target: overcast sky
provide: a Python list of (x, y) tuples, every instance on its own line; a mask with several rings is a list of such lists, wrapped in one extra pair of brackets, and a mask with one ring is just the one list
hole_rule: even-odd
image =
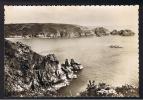
[(138, 25), (138, 6), (5, 6), (5, 23), (62, 23), (75, 24), (87, 26), (118, 26), (137, 27)]

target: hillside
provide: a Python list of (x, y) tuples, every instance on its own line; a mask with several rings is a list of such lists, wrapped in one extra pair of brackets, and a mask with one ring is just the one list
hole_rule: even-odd
[(64, 24), (48, 23), (23, 23), (21, 24), (5, 24), (5, 28), (4, 29), (6, 38), (11, 37), (19, 36), (24, 37), (36, 37), (57, 38), (70, 38), (77, 37), (90, 36), (94, 36), (94, 35), (99, 37), (102, 36), (114, 35), (127, 36), (133, 36), (135, 33), (130, 30), (122, 30), (116, 31), (118, 30), (114, 30), (111, 32), (109, 32), (109, 30), (103, 27), (96, 27), (91, 29), (91, 28), (83, 26), (68, 24)]
[(6, 24), (5, 27), (5, 37), (13, 36), (18, 35), (16, 36), (28, 37), (26, 36), (31, 37), (40, 37), (40, 36), (52, 38), (66, 38), (75, 37), (79, 37), (87, 35), (91, 35), (91, 33), (89, 34), (85, 31), (82, 30), (80, 26), (67, 24), (57, 24), (49, 23), (45, 24), (29, 23), (27, 24)]

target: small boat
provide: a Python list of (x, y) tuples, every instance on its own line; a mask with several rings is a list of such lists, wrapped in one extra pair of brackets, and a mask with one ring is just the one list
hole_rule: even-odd
[(112, 45), (108, 47), (112, 48), (124, 48), (122, 46), (114, 45)]

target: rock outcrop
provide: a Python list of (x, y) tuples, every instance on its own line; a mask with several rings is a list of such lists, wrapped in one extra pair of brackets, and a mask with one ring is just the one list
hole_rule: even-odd
[(95, 35), (99, 37), (104, 36), (110, 35), (109, 30), (103, 27), (98, 27), (94, 29)]
[(110, 32), (111, 35), (115, 35), (126, 36), (132, 36), (136, 34), (132, 31), (130, 30), (122, 30), (118, 31), (116, 30), (112, 30), (114, 31)]
[[(26, 45), (19, 42), (14, 43), (7, 40), (5, 40), (5, 60), (4, 64), (5, 68), (5, 92), (6, 96), (56, 96), (59, 94), (55, 91), (62, 87), (69, 85), (69, 83), (73, 78), (77, 78), (77, 76), (74, 71), (78, 71), (76, 69), (69, 67), (63, 67), (53, 53), (46, 56), (43, 56), (38, 54), (31, 50), (29, 46)], [(65, 74), (64, 70), (68, 70), (67, 71)]]

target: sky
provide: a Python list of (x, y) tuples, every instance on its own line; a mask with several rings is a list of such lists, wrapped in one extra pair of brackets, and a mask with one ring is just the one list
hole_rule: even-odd
[(5, 6), (5, 22), (6, 24), (11, 23), (59, 23), (74, 24), (86, 26), (113, 26), (111, 27), (119, 26), (123, 26), (129, 28), (136, 28), (137, 30), (138, 22), (138, 10), (139, 6), (137, 5), (133, 6)]

